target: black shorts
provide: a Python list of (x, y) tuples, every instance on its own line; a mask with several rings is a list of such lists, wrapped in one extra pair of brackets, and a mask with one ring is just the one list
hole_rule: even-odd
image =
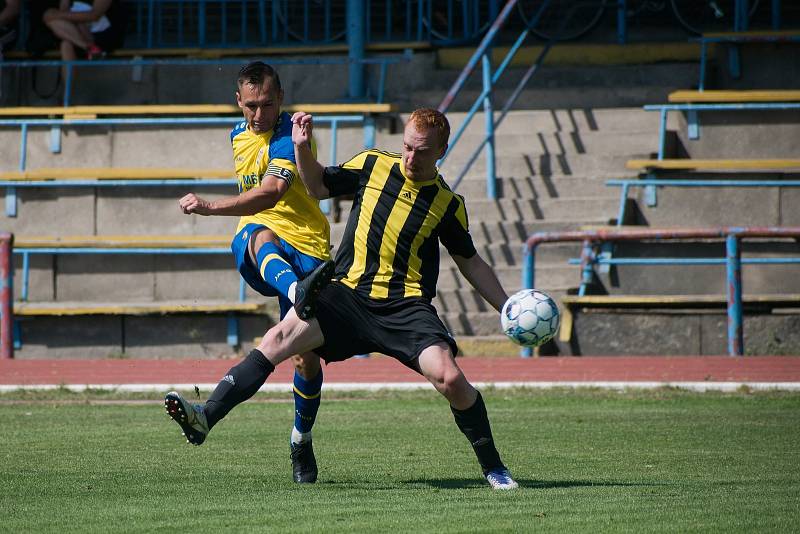
[(456, 343), (439, 318), (434, 307), (426, 300), (419, 298), (406, 298), (387, 301), (367, 300), (340, 282), (333, 282), (322, 290), (318, 297), (316, 316), (325, 339), (325, 344), (314, 351), (327, 362), (342, 361), (358, 354), (377, 352), (391, 356), (405, 364), (413, 363), (421, 352), (428, 347), (439, 342), (447, 343), (454, 355), (459, 351)]

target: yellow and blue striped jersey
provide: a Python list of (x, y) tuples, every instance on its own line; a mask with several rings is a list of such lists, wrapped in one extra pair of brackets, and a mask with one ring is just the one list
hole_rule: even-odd
[[(319, 208), (319, 201), (308, 195), (298, 173), (291, 136), (292, 126), (290, 115), (285, 112), (280, 115), (275, 127), (272, 131), (262, 134), (255, 133), (248, 128), (246, 122), (238, 123), (230, 133), (240, 194), (259, 186), (266, 175), (272, 175), (289, 183), (289, 188), (273, 208), (265, 210), (254, 215), (240, 217), (237, 233), (247, 224), (254, 223), (265, 225), (302, 253), (322, 259), (330, 259), (330, 228), (327, 220)], [(316, 147), (312, 144), (312, 150), (316, 156)]]

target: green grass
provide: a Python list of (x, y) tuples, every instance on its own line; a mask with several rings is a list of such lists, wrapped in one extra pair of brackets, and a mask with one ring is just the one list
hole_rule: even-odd
[(315, 444), (321, 472), (316, 486), (297, 486), (290, 481), (287, 440), (293, 412), (289, 402), (249, 402), (234, 410), (199, 449), (185, 444), (158, 400), (108, 401), (113, 395), (98, 393), (77, 396), (62, 392), (40, 400), (30, 393), (2, 396), (0, 409), (0, 532), (145, 532), (166, 531), (403, 532), (613, 531), (642, 532), (787, 532), (800, 530), (800, 395), (784, 393), (698, 394), (669, 390), (651, 392), (549, 391), (485, 391), (497, 443), (522, 488), (512, 492), (493, 492), (484, 485), (468, 443), (457, 430), (445, 402), (432, 392), (368, 395), (327, 395), (315, 431)]

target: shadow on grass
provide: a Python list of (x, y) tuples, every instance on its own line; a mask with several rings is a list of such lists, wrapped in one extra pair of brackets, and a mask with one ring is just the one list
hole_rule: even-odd
[[(539, 489), (569, 488), (576, 487), (591, 487), (593, 486), (602, 487), (655, 486), (664, 484), (656, 483), (605, 481), (577, 480), (557, 480), (553, 481), (526, 479), (516, 479), (520, 487), (526, 488)], [(408, 484), (418, 485), (441, 489), (461, 489), (481, 487), (486, 487), (486, 483), (478, 479), (473, 478), (467, 479), (460, 479), (420, 479), (403, 481)]]

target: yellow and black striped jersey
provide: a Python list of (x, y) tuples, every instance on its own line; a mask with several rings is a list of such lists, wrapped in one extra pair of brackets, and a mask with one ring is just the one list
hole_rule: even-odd
[[(246, 122), (241, 122), (234, 127), (230, 134), (240, 194), (261, 185), (262, 180), (268, 173), (289, 183), (289, 188), (275, 206), (254, 215), (241, 217), (237, 229), (237, 234), (247, 223), (258, 223), (266, 226), (302, 253), (322, 259), (330, 258), (330, 228), (327, 220), (319, 208), (319, 202), (309, 196), (298, 174), (291, 135), (292, 125), (290, 115), (285, 112), (280, 114), (274, 130), (263, 134), (258, 134), (249, 129)], [(316, 148), (312, 143), (312, 150), (316, 155)]]
[(323, 180), (331, 195), (356, 194), (336, 259), (336, 278), (362, 296), (377, 300), (421, 297), (430, 300), (435, 296), (439, 267), (439, 240), (450, 253), (468, 258), (476, 253), (468, 228), (468, 220), (463, 197), (452, 192), (440, 175), (428, 181), (412, 181), (405, 176), (401, 154), (366, 149), (342, 165), (324, 168)]

